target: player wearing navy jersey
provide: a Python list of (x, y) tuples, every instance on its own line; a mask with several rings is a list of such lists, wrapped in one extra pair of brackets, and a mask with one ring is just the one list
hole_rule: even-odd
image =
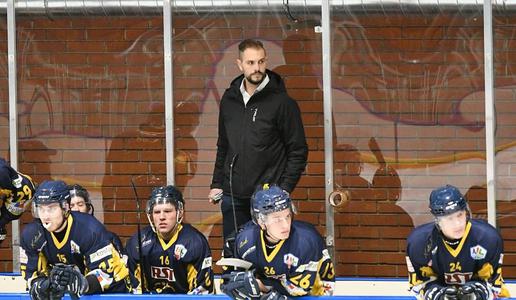
[(509, 296), (502, 277), (503, 242), (501, 237), (496, 229), (482, 220), (470, 219), (470, 211), (466, 199), (456, 187), (449, 185), (435, 189), (430, 196), (430, 210), (435, 218), (435, 222), (421, 225), (414, 229), (407, 240), (407, 263), (410, 287), (419, 299), (431, 300), (452, 299), (480, 299), (484, 300)]
[(0, 243), (6, 238), (7, 234), (6, 227), (11, 221), (19, 219), (24, 210), (25, 206), (32, 197), (35, 189), (34, 183), (30, 177), (14, 170), (4, 159), (0, 158)]
[[(67, 187), (69, 188), (70, 194), (69, 203), (71, 211), (76, 211), (90, 214), (94, 217), (94, 207), (89, 196), (89, 192), (85, 188), (78, 184), (74, 184)], [(122, 243), (119, 237), (113, 232), (108, 232), (112, 235), (111, 239), (115, 247), (122, 255), (126, 262), (126, 257)]]
[(62, 181), (45, 181), (40, 185), (35, 193), (32, 204), (33, 215), (37, 220), (25, 226), (22, 234), (21, 243), (22, 249), (20, 255), (22, 276), (27, 280), (31, 298), (36, 300), (51, 299), (61, 299), (66, 292), (74, 298), (84, 294), (127, 292), (129, 283), (128, 269), (123, 263), (120, 255), (115, 249), (110, 239), (110, 235), (103, 225), (91, 215), (75, 212), (70, 212), (68, 203), (70, 195), (66, 184)]
[(241, 272), (235, 272), (223, 275), (224, 282), (221, 288), (226, 294), (235, 299), (258, 298), (263, 297), (267, 299), (281, 299), (287, 296), (322, 295), (332, 295), (334, 288), (334, 267), (322, 238), (313, 225), (304, 222), (292, 220), (294, 211), (289, 194), (277, 186), (270, 186), (265, 184), (254, 193), (251, 199), (251, 212), (254, 224), (245, 228), (236, 237), (236, 257), (251, 263), (251, 271)]
[(154, 188), (146, 206), (146, 212), (150, 225), (143, 229), (141, 233), (141, 254), (139, 249), (138, 233), (131, 237), (126, 246), (126, 251), (129, 257), (128, 264), (130, 269), (132, 286), (135, 293), (143, 293), (204, 294), (213, 293), (213, 276), (211, 251), (205, 236), (191, 225), (182, 223), (184, 212), (184, 200), (180, 191), (173, 186), (167, 186)]

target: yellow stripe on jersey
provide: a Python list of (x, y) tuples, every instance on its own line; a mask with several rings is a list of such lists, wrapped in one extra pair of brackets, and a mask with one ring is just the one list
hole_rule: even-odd
[(448, 251), (452, 256), (456, 258), (461, 251), (462, 248), (467, 238), (471, 228), (471, 222), (468, 221), (467, 226), (466, 224), (465, 232), (459, 244), (455, 250), (446, 243), (444, 243), (445, 246)]
[(142, 285), (143, 285), (141, 281), (144, 278), (140, 277), (142, 276), (141, 270), (141, 266), (139, 262), (136, 266), (134, 273), (134, 276), (138, 283), (137, 288), (136, 286), (135, 293), (138, 294), (142, 294)]
[(129, 271), (127, 267), (123, 261), (120, 254), (111, 243), (112, 251), (112, 259), (109, 260), (110, 266), (108, 267), (112, 268), (113, 272), (113, 277), (116, 282), (126, 279), (129, 274)]
[(428, 278), (433, 277), (437, 277), (437, 275), (431, 267), (427, 266), (424, 266), (420, 268), (421, 274), (424, 277)]
[(492, 274), (494, 273), (493, 266), (488, 262), (486, 262), (477, 273), (478, 277), (483, 280), (487, 280), (491, 278)]
[(48, 266), (48, 262), (43, 252), (39, 252), (38, 257), (38, 265), (37, 269), (38, 273), (47, 275), (47, 276), (49, 275)]
[(182, 229), (183, 228), (182, 224), (177, 224), (177, 229), (176, 231), (168, 243), (164, 241), (160, 234), (157, 234), (159, 240), (162, 247), (164, 251), (168, 250), (176, 241), (178, 237), (179, 233)]
[(187, 269), (187, 281), (189, 285), (189, 291), (191, 291), (196, 288), (197, 284), (197, 275), (198, 273), (194, 265), (190, 264), (188, 264)]
[[(322, 257), (319, 261), (318, 268), (316, 274), (316, 278), (315, 278), (313, 286), (310, 292), (310, 295), (319, 296), (324, 295), (324, 290), (320, 275), (321, 274), (321, 270), (320, 270), (326, 258)], [(326, 264), (326, 265), (325, 269), (323, 273), (326, 274), (330, 265), (331, 264)]]
[(262, 251), (264, 255), (267, 262), (270, 263), (275, 257), (277, 253), (278, 253), (285, 241), (286, 240), (282, 240), (275, 246), (274, 250), (270, 253), (270, 255), (267, 254), (266, 244), (263, 230), (261, 230), (260, 233), (262, 249)]
[(53, 232), (50, 232), (52, 238), (55, 246), (56, 246), (57, 249), (60, 249), (66, 244), (69, 237), (73, 221), (73, 218), (71, 214), (70, 214), (67, 219), (67, 223), (68, 222), (65, 235), (62, 241), (60, 243), (54, 234)]

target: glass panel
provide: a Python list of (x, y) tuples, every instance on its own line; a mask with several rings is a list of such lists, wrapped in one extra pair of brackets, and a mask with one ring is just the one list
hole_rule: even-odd
[[(0, 141), (0, 157), (8, 161), (10, 160), (10, 147), (9, 140), (10, 136), (9, 129), (9, 109), (8, 102), (9, 104), (8, 83), (8, 62), (7, 55), (8, 51), (7, 38), (7, 15), (5, 10), (0, 13)], [(0, 255), (0, 272), (12, 272), (12, 255), (10, 250), (8, 249), (11, 244), (11, 226), (7, 226), (8, 235), (7, 240), (2, 243), (0, 247), (0, 251), (5, 251), (6, 255)]]
[[(160, 185), (165, 183), (164, 99), (162, 21), (161, 17), (148, 18), (136, 17), (58, 17), (49, 20), (46, 16), (18, 17), (19, 99), (23, 104), (19, 110), (20, 166), (39, 183), (49, 179), (62, 180), (69, 184), (79, 184), (88, 189), (95, 216), (123, 239), (136, 232), (136, 203), (131, 181), (135, 183), (143, 205), (150, 192), (150, 185)], [(33, 217), (28, 213), (23, 218), (27, 221)], [(146, 218), (143, 214), (141, 222), (146, 225)]]
[(341, 276), (406, 276), (405, 255), (405, 240), (413, 227), (433, 220), (427, 207), (430, 190), (445, 184), (455, 185), (470, 199), (474, 215), (486, 217), (486, 200), (471, 196), (477, 187), (485, 185), (485, 162), (483, 40), (482, 14), (478, 12), (424, 12), (420, 10), (403, 14), (398, 11), (381, 12), (352, 10), (346, 11), (334, 9), (332, 19), (332, 82), (334, 133), (334, 165), (335, 187), (342, 197), (335, 214), (337, 261), (337, 274)]
[(0, 135), (3, 141), (0, 145), (0, 157), (7, 159), (9, 159), (9, 109), (8, 104), (9, 100), (8, 87), (8, 62), (7, 55), (8, 51), (7, 36), (7, 16), (5, 11), (0, 14), (0, 62), (1, 66), (0, 71), (0, 119)]
[[(514, 85), (514, 79), (516, 58), (514, 57), (512, 47), (515, 43), (516, 26), (511, 22), (510, 13), (495, 15), (493, 20), (494, 34), (494, 51), (495, 55), (494, 66), (495, 108), (496, 122), (495, 126), (496, 159), (496, 181), (497, 217), (496, 222), (504, 240), (504, 250), (506, 254), (516, 251), (516, 201), (516, 187), (515, 169), (516, 165), (515, 154), (516, 136), (514, 112), (514, 93), (516, 89)], [(516, 273), (516, 262), (506, 256), (503, 273), (505, 278), (513, 278)], [(487, 194), (484, 186), (478, 192), (478, 197), (485, 199)]]

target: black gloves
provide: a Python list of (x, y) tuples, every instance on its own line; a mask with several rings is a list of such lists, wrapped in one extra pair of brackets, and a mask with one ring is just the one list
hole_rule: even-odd
[(286, 300), (290, 299), (288, 297), (281, 294), (276, 291), (271, 291), (261, 296), (260, 300)]
[(77, 298), (88, 290), (88, 283), (84, 275), (82, 275), (79, 269), (75, 265), (56, 264), (53, 268), (50, 274), (50, 279), (52, 286), (62, 290), (69, 293), (72, 298)]
[(454, 286), (446, 286), (434, 285), (429, 289), (425, 292), (424, 297), (425, 300), (458, 300), (458, 289)]
[(425, 292), (424, 299), (427, 300), (485, 300), (489, 299), (490, 294), (488, 289), (486, 285), (481, 282), (475, 281), (470, 281), (461, 286), (457, 287), (453, 286), (441, 286), (437, 285), (433, 286)]
[(468, 300), (485, 300), (489, 299), (489, 291), (487, 287), (483, 283), (475, 281), (470, 281), (460, 287), (460, 294), (462, 295), (461, 299)]
[(246, 271), (244, 272), (231, 272), (230, 274), (226, 274), (222, 275), (223, 283), (221, 289), (224, 293), (233, 299), (240, 300), (260, 299), (261, 292), (253, 271)]
[(29, 293), (32, 300), (61, 300), (64, 295), (64, 291), (56, 289), (52, 286), (49, 278), (45, 277), (40, 277), (32, 280)]

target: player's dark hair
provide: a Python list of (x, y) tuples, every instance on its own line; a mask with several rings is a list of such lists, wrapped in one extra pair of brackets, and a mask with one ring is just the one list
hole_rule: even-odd
[(85, 203), (88, 208), (88, 212), (90, 212), (92, 216), (93, 214), (94, 216), (94, 208), (92, 204), (89, 196), (89, 192), (84, 187), (79, 184), (68, 185), (68, 189), (70, 192), (70, 197), (69, 204), (71, 204), (71, 198), (76, 197), (80, 197), (84, 199)]

